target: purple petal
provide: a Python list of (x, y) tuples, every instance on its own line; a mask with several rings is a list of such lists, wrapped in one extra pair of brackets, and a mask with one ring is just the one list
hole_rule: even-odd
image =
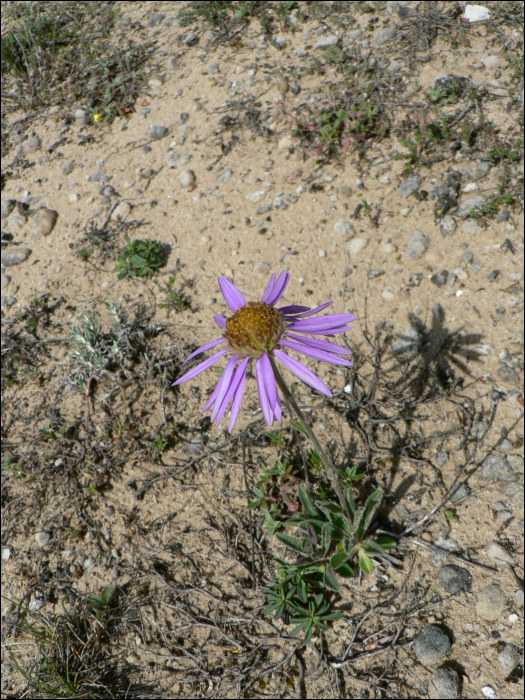
[(281, 313), (287, 315), (291, 314), (295, 314), (306, 311), (310, 311), (310, 307), (303, 306), (299, 305), (291, 305), (283, 307), (278, 309)]
[(266, 389), (267, 379), (264, 361), (262, 361), (262, 357), (265, 357), (265, 354), (260, 358), (255, 361), (256, 377), (259, 399), (264, 419), (269, 426), (271, 426), (273, 421), (273, 414), (267, 394)]
[(334, 302), (330, 301), (329, 301), (315, 308), (311, 309), (308, 310), (304, 312), (294, 316), (295, 319), (298, 319), (315, 314), (326, 308)]
[(223, 399), (229, 387), (235, 366), (239, 356), (237, 355), (230, 358), (226, 364), (220, 379), (220, 388), (214, 404), (214, 407), (210, 419), (212, 421), (214, 420), (215, 416), (221, 405)]
[(241, 362), (239, 366), (238, 371), (242, 369), (242, 373), (240, 377), (239, 385), (236, 388), (232, 404), (228, 429), (230, 434), (234, 426), (239, 410), (242, 400), (244, 389), (246, 374), (246, 370), (249, 358), (247, 358)]
[(353, 352), (346, 348), (330, 342), (311, 338), (298, 336), (287, 332), (284, 336), (293, 339), (307, 345), (338, 354), (350, 354)]
[(333, 314), (313, 319), (309, 319), (293, 320), (289, 327), (291, 330), (300, 330), (304, 332), (313, 332), (327, 330), (348, 324), (356, 318), (350, 314)]
[(263, 295), (261, 298), (261, 302), (266, 302), (267, 299), (270, 295), (274, 286), (276, 277), (275, 273), (272, 273), (270, 279)]
[(232, 312), (235, 313), (240, 308), (246, 304), (246, 302), (241, 292), (228, 280), (224, 276), (219, 276), (218, 280), (221, 291), (227, 304)]
[(299, 329), (293, 329), (298, 332), (303, 333), (309, 333), (318, 335), (333, 336), (337, 334), (343, 333), (351, 330), (351, 325), (342, 326), (324, 331), (307, 331)]
[(281, 297), (288, 283), (290, 276), (288, 272), (284, 271), (280, 273), (280, 274), (271, 292), (267, 298), (266, 303), (273, 306)]
[(272, 408), (275, 418), (277, 421), (281, 421), (282, 413), (281, 409), (281, 405), (278, 393), (276, 391), (276, 397), (275, 395), (276, 400)]
[(276, 349), (274, 349), (273, 353), (278, 360), (294, 374), (306, 383), (323, 394), (328, 396), (332, 396), (332, 394), (328, 388), (314, 373), (301, 363), (283, 352)]
[(214, 347), (222, 342), (224, 342), (224, 338), (220, 338), (209, 342), (200, 347), (186, 358), (182, 364), (183, 367), (190, 359), (199, 354)]
[[(217, 396), (220, 389), (220, 378), (215, 388), (205, 405), (201, 412), (202, 413), (206, 412), (209, 408), (214, 402)], [(222, 374), (221, 377), (222, 379)]]
[(224, 328), (226, 328), (226, 320), (224, 317), (217, 315), (215, 315), (214, 318), (215, 322), (221, 327)]
[[(260, 359), (260, 364), (262, 368), (266, 392), (267, 397), (271, 408), (277, 419), (280, 420), (280, 403), (278, 395), (277, 388), (273, 371), (268, 355), (265, 352)], [(279, 417), (277, 417), (277, 413), (279, 413)]]
[(282, 340), (278, 341), (280, 345), (295, 351), (301, 353), (319, 360), (329, 362), (336, 365), (352, 366), (352, 363), (347, 360), (320, 349), (310, 347), (288, 340)]
[(220, 351), (198, 365), (184, 375), (171, 385), (174, 386), (189, 380), (193, 378), (214, 364), (221, 357), (227, 352), (228, 348), (220, 350)]
[(245, 368), (248, 362), (249, 358), (245, 358), (239, 365), (237, 368), (219, 408), (217, 414), (216, 425), (218, 425), (224, 414), (233, 395), (245, 373)]

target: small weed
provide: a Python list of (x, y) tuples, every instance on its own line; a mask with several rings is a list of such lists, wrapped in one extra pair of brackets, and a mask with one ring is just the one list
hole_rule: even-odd
[(182, 290), (176, 291), (172, 288), (175, 283), (175, 277), (170, 274), (164, 288), (159, 283), (159, 289), (166, 294), (165, 300), (158, 304), (159, 308), (167, 308), (169, 317), (170, 310), (179, 312), (190, 307), (190, 301), (182, 292)]
[(154, 442), (149, 442), (148, 445), (153, 449), (156, 451), (157, 455), (160, 455), (165, 448), (168, 444), (168, 442), (163, 440), (160, 434), (159, 434)]
[(118, 279), (121, 280), (127, 276), (131, 277), (136, 276), (150, 278), (154, 275), (157, 269), (162, 264), (161, 247), (158, 242), (147, 239), (142, 240), (138, 239), (131, 241), (127, 233), (124, 235), (127, 244), (119, 254), (118, 262), (113, 271), (118, 273)]

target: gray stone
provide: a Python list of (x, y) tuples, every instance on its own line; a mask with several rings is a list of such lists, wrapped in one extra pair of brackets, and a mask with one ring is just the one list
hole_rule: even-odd
[(38, 137), (34, 137), (36, 138), (29, 139), (23, 143), (18, 145), (15, 150), (15, 156), (23, 158), (37, 150), (41, 147), (41, 139)]
[(31, 254), (32, 250), (28, 248), (22, 248), (21, 247), (4, 250), (1, 253), (1, 262), (2, 266), (8, 267), (20, 264), (26, 260), (29, 256)]
[(367, 246), (369, 242), (369, 238), (364, 236), (360, 236), (353, 239), (348, 243), (347, 250), (348, 254), (351, 258), (359, 255)]
[(462, 232), (472, 235), (476, 235), (482, 232), (483, 230), (476, 221), (472, 220), (466, 220), (462, 226)]
[[(505, 563), (514, 564), (515, 562), (514, 558), (511, 553), (506, 550), (500, 543), (494, 540), (489, 543), (486, 548), (486, 553), (488, 557), (494, 561), (502, 562)], [(503, 512), (505, 513), (509, 511), (504, 510), (500, 510), (498, 514)]]
[(51, 537), (50, 533), (46, 531), (44, 531), (36, 533), (35, 538), (36, 541), (39, 546), (42, 547), (46, 546), (50, 541)]
[(521, 656), (519, 647), (516, 645), (508, 642), (498, 654), (498, 660), (502, 668), (508, 673), (514, 670), (521, 662)]
[(149, 129), (149, 137), (152, 139), (160, 139), (167, 135), (168, 129), (167, 127), (160, 125), (151, 125)]
[(193, 185), (196, 181), (196, 177), (194, 171), (186, 168), (181, 171), (179, 175), (179, 182), (182, 188), (187, 188)]
[(470, 591), (472, 578), (468, 570), (455, 565), (445, 565), (440, 570), (438, 574), (438, 580), (447, 593), (453, 595), (462, 591)]
[(459, 675), (454, 669), (446, 667), (440, 667), (434, 671), (430, 679), (429, 686), (429, 694), (431, 698), (437, 700), (441, 699), (446, 700), (452, 700), (460, 698), (460, 679)]
[(503, 454), (506, 454), (510, 452), (513, 448), (513, 443), (507, 438), (501, 441), (497, 446), (498, 451)]
[(45, 600), (43, 594), (37, 595), (39, 594), (32, 594), (28, 607), (30, 611), (35, 612), (41, 609), (45, 604)]
[(424, 254), (428, 248), (430, 243), (430, 238), (425, 233), (419, 232), (415, 232), (412, 236), (408, 244), (406, 252), (406, 258), (414, 260), (420, 259)]
[(430, 276), (430, 281), (434, 284), (439, 287), (443, 286), (447, 283), (449, 272), (443, 269), (435, 273)]
[(12, 199), (1, 200), (1, 220), (6, 219), (10, 214), (16, 204), (16, 200)]
[(427, 625), (423, 631), (417, 636), (414, 642), (414, 648), (416, 656), (420, 661), (425, 662), (441, 658), (447, 654), (450, 649), (450, 642), (448, 637), (442, 629), (434, 625)]
[(442, 466), (447, 462), (449, 458), (449, 454), (446, 452), (440, 452), (436, 457), (435, 461), (438, 466)]
[(8, 226), (11, 232), (16, 233), (21, 233), (24, 229), (28, 221), (27, 217), (17, 212), (8, 217)]
[(114, 221), (121, 221), (125, 220), (130, 213), (132, 209), (130, 203), (126, 201), (121, 201), (116, 207), (113, 211), (110, 218)]
[(452, 216), (447, 214), (443, 218), (440, 223), (440, 231), (443, 237), (445, 237), (454, 233), (457, 227), (456, 220)]
[(479, 195), (474, 195), (461, 202), (459, 205), (456, 215), (461, 218), (466, 218), (469, 216), (470, 212), (483, 205), (486, 201), (486, 197)]
[(92, 556), (88, 556), (84, 561), (82, 565), (83, 569), (87, 571), (95, 566), (95, 560)]
[(68, 175), (71, 174), (74, 169), (75, 165), (75, 164), (74, 160), (71, 160), (64, 165), (62, 171), (64, 175)]
[(494, 269), (488, 273), (487, 278), (489, 282), (494, 282), (500, 275), (500, 270)]
[(233, 172), (233, 170), (229, 168), (223, 174), (218, 177), (218, 182), (221, 184), (227, 184), (229, 181)]
[(464, 484), (460, 484), (453, 492), (450, 499), (453, 504), (457, 503), (470, 495), (472, 490), (468, 485)]
[(189, 113), (185, 112), (182, 112), (178, 115), (177, 122), (180, 126), (184, 124), (188, 121), (189, 117)]
[(512, 472), (503, 456), (495, 454), (490, 454), (483, 460), (482, 467), (482, 475), (485, 479), (498, 481), (503, 479), (507, 479), (511, 478)]
[(313, 48), (316, 49), (326, 49), (337, 44), (339, 40), (337, 36), (332, 34), (330, 34), (320, 38), (315, 44)]
[(400, 185), (398, 189), (398, 194), (405, 198), (417, 192), (421, 184), (421, 178), (417, 173), (405, 179)]
[(351, 237), (355, 235), (355, 231), (351, 223), (344, 220), (342, 220), (335, 223), (332, 232), (332, 234), (341, 236), (346, 239), (347, 237)]
[(148, 27), (154, 27), (158, 25), (164, 20), (165, 16), (164, 14), (160, 13), (155, 13), (155, 14), (151, 16), (148, 20)]
[(193, 33), (189, 33), (185, 38), (182, 43), (187, 46), (192, 46), (198, 43), (199, 39), (198, 35)]
[(480, 591), (476, 605), (476, 612), (479, 618), (486, 621), (494, 622), (500, 619), (506, 608), (506, 598), (504, 593), (498, 584), (490, 584)]
[(473, 261), (470, 265), (470, 269), (475, 273), (476, 273), (480, 272), (483, 267), (483, 265), (481, 262), (477, 261)]
[(498, 367), (496, 372), (499, 379), (505, 384), (509, 386), (520, 386), (520, 377), (519, 372), (512, 368), (505, 365)]
[(264, 278), (270, 273), (271, 269), (271, 265), (266, 262), (259, 261), (254, 264), (253, 272), (254, 276), (260, 279)]
[(367, 271), (367, 275), (368, 279), (374, 279), (381, 276), (385, 274), (385, 270), (377, 270), (371, 269)]
[(500, 487), (505, 495), (509, 498), (511, 504), (514, 506), (522, 507), (523, 503), (524, 488), (523, 484), (519, 483), (515, 479), (510, 481), (500, 482)]
[(1, 287), (2, 291), (6, 289), (9, 285), (11, 283), (11, 279), (12, 279), (10, 275), (2, 274), (1, 277)]
[(501, 64), (501, 58), (496, 55), (491, 55), (480, 59), (481, 63), (487, 68), (492, 69), (499, 67)]
[(91, 182), (98, 182), (102, 180), (104, 176), (101, 170), (96, 170), (88, 176), (88, 181)]
[(58, 212), (44, 207), (43, 207), (37, 211), (33, 218), (32, 225), (32, 232), (31, 234), (33, 238), (37, 238), (48, 235), (52, 232), (58, 217)]
[(374, 40), (377, 45), (382, 45), (388, 42), (393, 40), (396, 36), (396, 29), (391, 27), (390, 28), (380, 29), (374, 32), (373, 37)]
[(510, 215), (510, 211), (508, 210), (499, 211), (496, 217), (496, 223), (500, 223), (504, 222), (508, 220)]

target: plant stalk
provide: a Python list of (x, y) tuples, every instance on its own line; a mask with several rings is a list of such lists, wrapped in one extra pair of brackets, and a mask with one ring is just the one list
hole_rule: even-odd
[[(342, 510), (345, 515), (352, 530), (353, 530), (353, 522), (347, 507), (346, 502), (339, 480), (339, 476), (336, 468), (326, 451), (324, 450), (316, 436), (308, 419), (298, 405), (288, 388), (278, 368), (274, 358), (269, 353), (268, 355), (277, 384), (281, 390), (286, 404), (291, 415), (292, 409), (301, 423), (319, 455), (329, 475), (332, 485), (340, 503)], [(354, 512), (356, 511), (351, 488), (348, 490), (351, 506)]]

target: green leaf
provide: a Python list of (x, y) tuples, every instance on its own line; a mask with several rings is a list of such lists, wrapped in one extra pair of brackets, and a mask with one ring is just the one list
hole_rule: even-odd
[(397, 544), (395, 540), (389, 537), (385, 536), (375, 537), (375, 542), (384, 549), (389, 549), (394, 548), (398, 545)]
[(371, 559), (360, 549), (358, 557), (359, 559), (359, 565), (362, 571), (368, 574), (373, 571), (373, 563)]
[(323, 576), (323, 582), (327, 588), (333, 591), (338, 592), (340, 588), (333, 571), (332, 567), (328, 565), (325, 570)]
[(380, 488), (368, 497), (363, 508), (362, 513), (358, 527), (358, 537), (361, 538), (366, 531), (374, 513), (383, 495), (383, 491)]
[(354, 574), (353, 570), (346, 562), (336, 569), (335, 568), (336, 573), (343, 577), (352, 577)]
[(335, 611), (327, 615), (323, 615), (323, 620), (335, 620), (339, 619), (344, 615), (344, 611)]
[(308, 435), (302, 424), (295, 420), (291, 420), (290, 423), (291, 421), (292, 426), (299, 430), (301, 432), (308, 437)]
[(335, 570), (343, 564), (348, 557), (348, 556), (345, 552), (341, 552), (333, 555), (330, 560), (330, 564)]
[(354, 522), (355, 518), (355, 503), (353, 497), (351, 487), (348, 487), (344, 492), (345, 501), (352, 523)]
[(275, 533), (275, 537), (286, 546), (295, 551), (302, 553), (306, 552), (304, 545), (304, 541), (299, 539), (295, 537), (290, 536), (284, 533)]
[(297, 588), (299, 597), (302, 602), (305, 603), (307, 602), (307, 595), (306, 584), (304, 580), (301, 580)]
[(309, 495), (303, 486), (299, 486), (298, 490), (298, 494), (305, 511), (310, 517), (318, 519), (319, 517), (319, 512), (315, 507)]

